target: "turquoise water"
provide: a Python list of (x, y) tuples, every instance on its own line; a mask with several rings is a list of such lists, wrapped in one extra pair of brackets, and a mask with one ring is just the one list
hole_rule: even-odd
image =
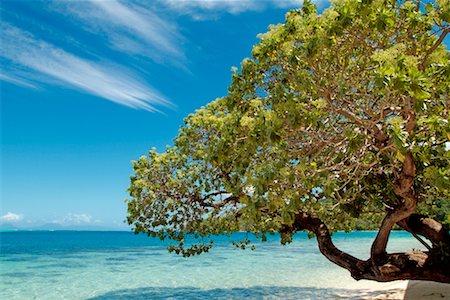
[[(33, 231), (29, 232), (0, 232), (0, 299), (239, 299), (243, 298), (258, 299), (327, 299), (346, 298), (347, 292), (355, 282), (346, 271), (330, 263), (319, 253), (315, 239), (309, 240), (305, 234), (298, 234), (291, 245), (281, 246), (276, 236), (272, 237), (265, 243), (257, 243), (256, 251), (235, 249), (227, 237), (217, 237), (212, 251), (197, 257), (185, 258), (166, 252), (167, 244), (151, 238), (126, 232)], [(372, 231), (334, 234), (334, 241), (341, 248), (363, 259), (368, 258), (370, 245), (376, 235)], [(389, 243), (389, 252), (423, 248), (406, 232), (394, 232)]]

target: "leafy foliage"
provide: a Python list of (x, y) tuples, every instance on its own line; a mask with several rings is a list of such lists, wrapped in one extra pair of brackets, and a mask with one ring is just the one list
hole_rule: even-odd
[[(448, 0), (432, 1), (418, 9), (416, 2), (383, 0), (335, 0), (330, 8), (318, 15), (314, 5), (306, 1), (302, 9), (288, 12), (285, 24), (271, 25), (268, 32), (260, 35), (260, 42), (253, 47), (252, 58), (242, 61), (240, 72), (234, 69), (227, 96), (217, 99), (187, 117), (172, 147), (160, 154), (153, 150), (133, 163), (135, 174), (131, 179), (128, 223), (134, 225), (134, 231), (176, 241), (171, 250), (188, 256), (208, 251), (212, 245), (208, 239), (211, 235), (241, 231), (256, 232), (262, 238), (292, 224), (297, 213), (301, 211), (313, 214), (324, 220), (332, 231), (374, 226), (379, 223), (383, 214), (399, 204), (393, 189), (406, 154), (412, 153), (417, 169), (414, 188), (419, 198), (419, 210), (445, 223), (450, 224), (450, 116), (449, 112), (450, 70), (450, 55), (443, 45), (439, 45), (436, 33), (448, 28), (450, 5)], [(283, 242), (289, 242), (290, 235), (283, 235)]]

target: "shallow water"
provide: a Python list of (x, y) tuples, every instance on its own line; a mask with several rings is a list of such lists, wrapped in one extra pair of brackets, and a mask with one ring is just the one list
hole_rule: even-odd
[[(215, 237), (215, 247), (208, 253), (188, 259), (166, 252), (167, 243), (127, 232), (36, 231), (32, 232), (0, 232), (0, 299), (239, 299), (243, 298), (258, 299), (336, 299), (355, 282), (346, 271), (331, 263), (318, 252), (316, 241), (308, 239), (305, 234), (297, 234), (292, 245), (281, 246), (276, 236), (270, 237), (266, 243), (257, 243), (255, 251), (237, 249), (231, 245), (229, 237)], [(355, 232), (350, 234), (338, 233), (333, 236), (336, 245), (362, 259), (368, 258), (370, 245), (375, 236), (375, 232)], [(389, 252), (423, 248), (407, 232), (393, 232), (388, 247)], [(245, 238), (245, 234), (237, 234), (235, 238)]]

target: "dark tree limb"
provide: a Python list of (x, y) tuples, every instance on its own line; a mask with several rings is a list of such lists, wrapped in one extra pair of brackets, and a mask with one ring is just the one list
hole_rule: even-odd
[(371, 274), (367, 274), (364, 278), (382, 282), (386, 282), (396, 280), (426, 280), (446, 283), (450, 283), (450, 269), (444, 263), (438, 264), (434, 263), (430, 252), (414, 251), (408, 251), (410, 252), (388, 254), (386, 257), (386, 261), (381, 265), (377, 266), (379, 273), (372, 277)]
[(419, 66), (419, 69), (423, 71), (424, 70), (425, 70), (428, 59), (431, 54), (441, 45), (445, 38), (448, 33), (450, 33), (450, 27), (445, 27), (447, 28), (444, 28), (441, 34), (438, 39), (431, 47), (426, 53), (425, 56)]
[(357, 280), (364, 279), (386, 282), (396, 280), (429, 280), (450, 283), (450, 269), (448, 265), (448, 261), (436, 261), (436, 257), (432, 251), (425, 252), (421, 251), (412, 251), (401, 253), (397, 253), (385, 254), (383, 261), (374, 260), (373, 257), (365, 261), (357, 258), (337, 248), (332, 241), (330, 232), (325, 224), (319, 218), (300, 211), (296, 216), (293, 224), (289, 226), (285, 226), (280, 232), (282, 234), (292, 234), (298, 231), (307, 230), (313, 232), (316, 236), (320, 251), (327, 259), (339, 266), (348, 270), (353, 278)]
[(371, 257), (375, 265), (378, 265), (386, 259), (386, 248), (391, 230), (396, 223), (408, 217), (415, 212), (417, 201), (413, 189), (413, 185), (416, 172), (416, 169), (413, 157), (411, 153), (407, 153), (403, 163), (403, 167), (398, 179), (394, 185), (394, 191), (396, 195), (401, 202), (401, 204), (388, 213), (383, 220), (377, 235), (371, 247)]
[(420, 235), (426, 238), (434, 245), (436, 245), (442, 242), (445, 243), (450, 243), (450, 235), (447, 229), (443, 225), (436, 221), (423, 215), (417, 214), (412, 214), (412, 215), (396, 223), (408, 232)]
[(342, 251), (336, 247), (332, 241), (330, 232), (325, 224), (318, 217), (312, 216), (304, 212), (301, 212), (296, 215), (294, 222), (288, 230), (295, 232), (296, 231), (307, 230), (313, 232), (316, 236), (320, 252), (330, 261), (350, 271), (352, 277), (358, 280), (364, 278), (364, 273), (368, 271), (369, 266), (366, 261), (361, 260), (349, 254)]
[(426, 243), (420, 236), (419, 237), (416, 233), (412, 232), (411, 233), (422, 245), (426, 247), (429, 251), (432, 250), (432, 247), (429, 246), (428, 243)]

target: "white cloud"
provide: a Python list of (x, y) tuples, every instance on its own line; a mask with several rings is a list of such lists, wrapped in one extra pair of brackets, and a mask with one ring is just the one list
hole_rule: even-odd
[(12, 83), (13, 84), (28, 88), (35, 89), (39, 88), (35, 85), (17, 75), (13, 76), (8, 75), (1, 73), (0, 74), (0, 80), (1, 80)]
[(151, 111), (157, 111), (154, 105), (163, 105), (167, 106), (171, 104), (154, 89), (130, 76), (132, 72), (114, 65), (91, 61), (74, 55), (41, 40), (36, 39), (29, 33), (8, 24), (2, 22), (1, 26), (2, 36), (2, 46), (0, 50), (0, 55), (14, 63), (38, 72), (67, 85), (71, 87), (109, 100), (129, 107), (145, 109)]
[(86, 1), (66, 1), (55, 4), (53, 8), (60, 12), (75, 18), (85, 30), (98, 34), (100, 33), (99, 37), (105, 36), (112, 48), (132, 54), (149, 57), (155, 61), (159, 62), (168, 60), (177, 63), (185, 58), (180, 46), (181, 42), (183, 38), (174, 24), (160, 17), (149, 8), (130, 1), (125, 4), (116, 0), (105, 1), (91, 0)]
[(63, 225), (70, 225), (89, 224), (96, 223), (100, 222), (98, 220), (94, 220), (93, 217), (87, 214), (83, 213), (78, 214), (76, 213), (69, 213), (66, 215), (61, 219), (52, 221), (52, 223)]
[(202, 12), (222, 11), (232, 14), (237, 14), (248, 11), (258, 11), (273, 7), (284, 8), (297, 8), (301, 6), (302, 2), (301, 0), (199, 0), (195, 1), (189, 0), (164, 0), (159, 2), (172, 9), (186, 14), (190, 14), (198, 18)]
[(246, 11), (255, 11), (263, 9), (266, 3), (262, 1), (259, 2), (255, 1), (243, 1), (233, 0), (213, 1), (201, 0), (197, 1), (185, 0), (168, 0), (162, 2), (174, 10), (183, 11), (190, 13), (196, 10), (200, 10), (209, 11), (218, 10), (225, 11), (232, 14), (237, 14)]
[(78, 224), (83, 223), (91, 223), (92, 219), (92, 216), (85, 214), (80, 214), (68, 213), (64, 218), (62, 222), (65, 223), (74, 223)]
[(0, 221), (7, 222), (17, 222), (22, 220), (23, 219), (23, 215), (17, 214), (10, 212), (8, 212), (8, 213), (0, 217)]

